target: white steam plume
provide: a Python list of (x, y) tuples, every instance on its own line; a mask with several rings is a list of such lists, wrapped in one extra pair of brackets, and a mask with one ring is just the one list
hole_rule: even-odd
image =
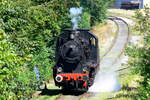
[(73, 7), (72, 8), (71, 7), (69, 11), (72, 18), (71, 21), (73, 25), (73, 29), (77, 29), (78, 27), (78, 22), (79, 22), (81, 18), (80, 19), (80, 14), (82, 14), (82, 7), (79, 8)]
[[(121, 86), (118, 80), (118, 74), (120, 73), (115, 72), (119, 69), (120, 69), (122, 64), (127, 64), (128, 60), (128, 56), (123, 55), (116, 63), (116, 64), (109, 66), (109, 63), (108, 66), (105, 66), (101, 64), (101, 67), (96, 76), (93, 86), (92, 85), (89, 89), (89, 92), (115, 92), (120, 90), (121, 88)], [(107, 65), (106, 63), (105, 65)]]
[(99, 72), (96, 76), (96, 78), (92, 87), (89, 88), (89, 92), (112, 92), (119, 91), (121, 87), (119, 83), (117, 78), (117, 74), (115, 72), (109, 71), (104, 72), (106, 71), (102, 72)]

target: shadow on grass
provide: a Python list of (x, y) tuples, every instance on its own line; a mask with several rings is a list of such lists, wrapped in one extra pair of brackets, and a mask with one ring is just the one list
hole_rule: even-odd
[(86, 92), (74, 90), (62, 90), (62, 94), (64, 95), (68, 95), (77, 96), (84, 94)]
[(53, 96), (61, 94), (61, 90), (57, 89), (49, 89), (45, 88), (47, 89), (42, 89), (40, 95), (44, 95)]

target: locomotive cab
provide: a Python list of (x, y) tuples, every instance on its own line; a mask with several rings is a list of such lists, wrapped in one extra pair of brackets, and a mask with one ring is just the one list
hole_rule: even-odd
[(94, 34), (90, 33), (88, 29), (80, 29), (74, 30), (70, 29), (66, 29), (58, 38), (56, 45), (56, 53), (55, 51), (56, 57), (56, 63), (54, 67), (53, 68), (53, 75), (55, 83), (55, 85), (66, 89), (67, 88), (75, 89), (77, 90), (81, 89), (87, 91), (88, 89), (93, 83), (97, 69), (99, 65), (99, 54), (98, 41), (97, 37)]

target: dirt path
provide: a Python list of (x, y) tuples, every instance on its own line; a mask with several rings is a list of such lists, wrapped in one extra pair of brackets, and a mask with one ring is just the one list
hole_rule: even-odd
[[(119, 59), (121, 56), (126, 45), (128, 41), (129, 35), (129, 29), (127, 24), (126, 23), (126, 22), (119, 18), (111, 17), (110, 19), (114, 21), (118, 26), (118, 33), (116, 37), (115, 35), (115, 39), (114, 43), (111, 43), (111, 47), (103, 57), (102, 59), (101, 57), (100, 66), (101, 69), (98, 74), (100, 73), (100, 74), (107, 69), (112, 70), (110, 71), (115, 71), (120, 69), (121, 68), (120, 63), (121, 65), (121, 61)], [(84, 98), (84, 99), (87, 98), (91, 98), (95, 97), (100, 93), (98, 92), (96, 93), (92, 91), (92, 88), (91, 91), (93, 92), (88, 92), (83, 94), (73, 93), (64, 94), (59, 90), (53, 91), (49, 90), (45, 92), (47, 92), (49, 93), (45, 95), (52, 96), (54, 95), (49, 95), (53, 92), (56, 98), (52, 99), (49, 98), (45, 99), (34, 99), (37, 100), (55, 100), (53, 99), (58, 100), (80, 100)], [(99, 77), (98, 75), (97, 77)], [(56, 91), (56, 95), (55, 93)]]

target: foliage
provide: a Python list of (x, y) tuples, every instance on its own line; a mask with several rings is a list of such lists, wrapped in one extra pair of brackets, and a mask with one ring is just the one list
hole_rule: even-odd
[(129, 47), (127, 52), (128, 54), (131, 58), (129, 65), (133, 67), (133, 72), (142, 76), (143, 76), (144, 80), (141, 83), (141, 87), (139, 91), (140, 93), (140, 97), (139, 95), (140, 100), (149, 100), (150, 98), (150, 90), (149, 92), (150, 88), (150, 60), (149, 61), (150, 55), (150, 8), (147, 8), (147, 6), (144, 10), (140, 10), (136, 12), (136, 16), (135, 16), (137, 20), (138, 24), (136, 27), (137, 30), (141, 32), (144, 36), (144, 46), (142, 47), (135, 46), (133, 47)]
[(81, 3), (81, 5), (85, 10), (86, 11), (91, 15), (91, 25), (94, 25), (98, 22), (102, 22), (105, 18), (106, 20), (106, 11), (109, 6), (114, 0), (79, 0)]
[[(15, 48), (12, 43), (8, 40), (9, 38), (1, 28), (0, 31), (0, 70), (0, 95), (1, 93), (0, 98), (1, 100), (10, 99), (20, 98), (24, 98), (26, 94), (26, 99), (30, 98), (30, 92), (33, 91), (30, 87), (32, 86), (32, 89), (35, 89), (36, 85), (35, 84), (36, 81), (33, 76), (34, 76), (34, 73), (29, 70), (28, 69), (26, 64), (25, 66), (25, 62), (27, 62), (31, 60), (32, 59), (28, 56), (29, 57), (19, 57), (15, 52)], [(20, 67), (21, 66), (23, 67)], [(19, 95), (16, 95), (17, 94)]]
[(90, 28), (91, 27), (90, 23), (90, 19), (91, 17), (89, 13), (85, 12), (84, 12), (81, 17), (82, 20), (80, 21), (79, 26), (81, 28)]
[[(45, 5), (38, 5), (35, 1), (29, 0), (2, 0), (0, 3), (0, 28), (1, 26), (0, 33), (0, 88), (0, 100), (7, 99), (27, 99), (31, 98), (31, 95), (35, 90), (39, 84), (41, 82), (49, 80), (52, 73), (52, 67), (54, 63), (54, 45), (56, 37), (60, 33), (63, 28), (71, 26), (70, 23), (70, 17), (68, 12), (71, 6), (77, 5), (76, 0), (72, 1), (64, 0), (65, 1), (56, 0), (52, 0)], [(40, 81), (38, 82), (36, 78), (35, 72), (33, 70), (34, 66), (37, 66), (40, 71)]]
[[(70, 20), (69, 9), (75, 6), (79, 7), (80, 3), (78, 0), (0, 0), (0, 58), (0, 99), (2, 100), (9, 99), (13, 100), (14, 99), (27, 99), (31, 98), (31, 94), (37, 89), (37, 87), (41, 82), (49, 80), (52, 73), (52, 69), (51, 68), (54, 64), (54, 50), (55, 50), (54, 46), (57, 36), (61, 33), (62, 29), (66, 28), (71, 26)], [(96, 9), (90, 10), (91, 5), (86, 5), (84, 6), (86, 9), (82, 16), (82, 22), (80, 27), (89, 28), (90, 26), (90, 19), (92, 19), (92, 22), (96, 23), (96, 21), (102, 21), (105, 17), (105, 8), (108, 4), (100, 0), (94, 0), (94, 6), (96, 6)], [(36, 74), (33, 70), (35, 66), (40, 70), (40, 80), (36, 80)], [(103, 2), (105, 6), (100, 6)]]

